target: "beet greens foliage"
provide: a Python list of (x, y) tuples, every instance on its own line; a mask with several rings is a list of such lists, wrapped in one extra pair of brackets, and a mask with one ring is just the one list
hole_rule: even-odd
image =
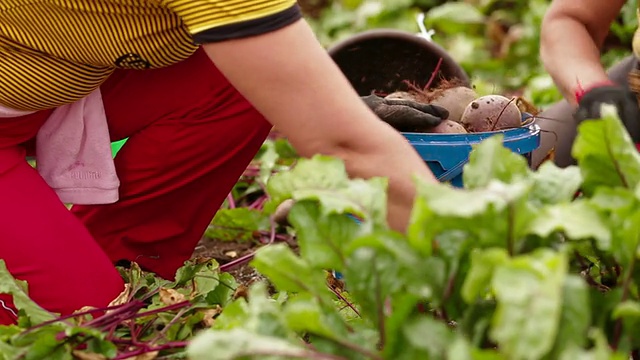
[[(604, 105), (603, 118), (582, 123), (572, 152), (579, 165), (562, 169), (549, 162), (536, 171), (530, 170), (525, 159), (502, 146), (502, 135), (496, 135), (476, 146), (464, 171), (465, 189), (456, 189), (447, 184), (419, 182), (419, 192), (407, 236), (391, 231), (386, 224), (385, 180), (349, 180), (341, 161), (321, 156), (301, 161), (292, 171), (275, 175), (267, 184), (271, 200), (266, 209), (270, 211), (286, 198), (298, 200), (288, 215), (300, 246), (299, 255), (282, 243), (260, 249), (251, 264), (277, 288), (275, 295), (268, 293), (266, 284), (258, 283), (251, 287), (247, 298), (239, 298), (228, 304), (210, 329), (200, 332), (186, 349), (191, 360), (262, 359), (454, 359), (458, 360), (627, 359), (640, 345), (638, 283), (640, 273), (636, 264), (640, 234), (640, 157), (614, 110)], [(345, 289), (328, 288), (324, 274), (330, 268), (344, 274)]]
[[(18, 325), (0, 326), (0, 360), (107, 360), (189, 359), (193, 360), (272, 359), (358, 360), (362, 359), (493, 360), (624, 360), (637, 357), (640, 346), (639, 252), (640, 236), (640, 156), (612, 107), (603, 106), (603, 118), (582, 122), (572, 151), (579, 165), (561, 169), (549, 162), (532, 172), (524, 158), (504, 147), (498, 134), (476, 146), (464, 171), (464, 190), (445, 184), (418, 181), (418, 195), (406, 235), (389, 230), (387, 223), (387, 181), (383, 179), (348, 179), (343, 162), (323, 155), (301, 160), (290, 170), (271, 176), (265, 187), (270, 197), (264, 208), (266, 216), (287, 199), (296, 199), (288, 219), (299, 246), (296, 250), (287, 242), (274, 242), (259, 249), (251, 264), (268, 280), (255, 282), (247, 290), (213, 260), (193, 259), (178, 270), (175, 281), (162, 280), (133, 266), (122, 270), (128, 289), (106, 309), (87, 308), (65, 318), (47, 312), (31, 301), (24, 283), (14, 281), (0, 260), (0, 292), (13, 294), (20, 317)], [(335, 280), (329, 270), (341, 272), (344, 282)]]

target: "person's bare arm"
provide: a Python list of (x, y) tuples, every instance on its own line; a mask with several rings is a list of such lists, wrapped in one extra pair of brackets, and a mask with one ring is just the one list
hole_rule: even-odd
[(550, 74), (564, 96), (571, 104), (575, 106), (575, 90), (580, 86), (587, 88), (594, 84), (606, 82), (608, 78), (601, 62), (600, 50), (609, 30), (611, 24), (618, 15), (626, 1), (622, 0), (553, 0), (543, 20), (541, 32), (541, 58), (546, 69)]
[(203, 46), (211, 59), (229, 80), (274, 126), (287, 136), (300, 155), (308, 157), (318, 153), (342, 158), (351, 177), (368, 178), (375, 176), (387, 177), (390, 181), (389, 202), (389, 222), (391, 227), (400, 231), (405, 230), (415, 196), (414, 175), (430, 181), (436, 181), (424, 162), (401, 134), (379, 119), (364, 103), (317, 40), (305, 21), (301, 20), (291, 25), (271, 33), (254, 37), (209, 44)]

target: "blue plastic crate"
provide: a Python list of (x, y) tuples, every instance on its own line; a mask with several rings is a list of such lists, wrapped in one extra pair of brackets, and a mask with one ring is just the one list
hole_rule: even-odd
[(504, 135), (503, 144), (509, 149), (524, 156), (531, 163), (531, 153), (539, 147), (541, 131), (538, 125), (531, 124), (518, 128), (491, 132), (460, 134), (402, 133), (405, 137), (427, 164), (438, 180), (442, 182), (448, 182), (457, 187), (463, 187), (462, 175), (464, 166), (468, 161), (473, 145), (499, 133)]
[[(541, 131), (538, 125), (530, 124), (519, 128), (490, 132), (463, 134), (402, 133), (410, 143), (427, 163), (431, 170), (440, 182), (448, 182), (457, 187), (463, 187), (462, 179), (463, 167), (469, 160), (469, 156), (472, 150), (472, 146), (490, 137), (500, 133), (504, 134), (503, 144), (509, 149), (526, 157), (530, 164), (531, 158), (531, 153), (539, 147)], [(343, 280), (343, 276), (340, 272), (332, 271), (333, 276), (339, 280)], [(523, 122), (532, 116), (529, 114), (523, 114)], [(357, 217), (349, 215), (355, 222), (360, 222)]]

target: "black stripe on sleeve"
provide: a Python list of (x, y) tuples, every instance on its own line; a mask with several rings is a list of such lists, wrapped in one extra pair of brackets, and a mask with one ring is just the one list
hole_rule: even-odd
[(295, 5), (281, 12), (271, 15), (265, 17), (217, 27), (194, 34), (193, 38), (196, 44), (204, 44), (259, 35), (280, 29), (294, 23), (303, 17), (299, 5)]

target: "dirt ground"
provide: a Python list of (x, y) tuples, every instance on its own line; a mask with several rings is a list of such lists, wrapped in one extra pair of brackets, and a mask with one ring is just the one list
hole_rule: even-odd
[[(194, 252), (192, 257), (214, 259), (222, 266), (232, 261), (254, 252), (264, 245), (256, 241), (251, 242), (219, 241), (203, 237)], [(251, 267), (247, 263), (231, 268), (227, 272), (234, 276), (238, 283), (247, 286), (256, 281), (264, 279)], [(294, 240), (292, 239), (286, 242), (297, 252), (297, 246)]]

